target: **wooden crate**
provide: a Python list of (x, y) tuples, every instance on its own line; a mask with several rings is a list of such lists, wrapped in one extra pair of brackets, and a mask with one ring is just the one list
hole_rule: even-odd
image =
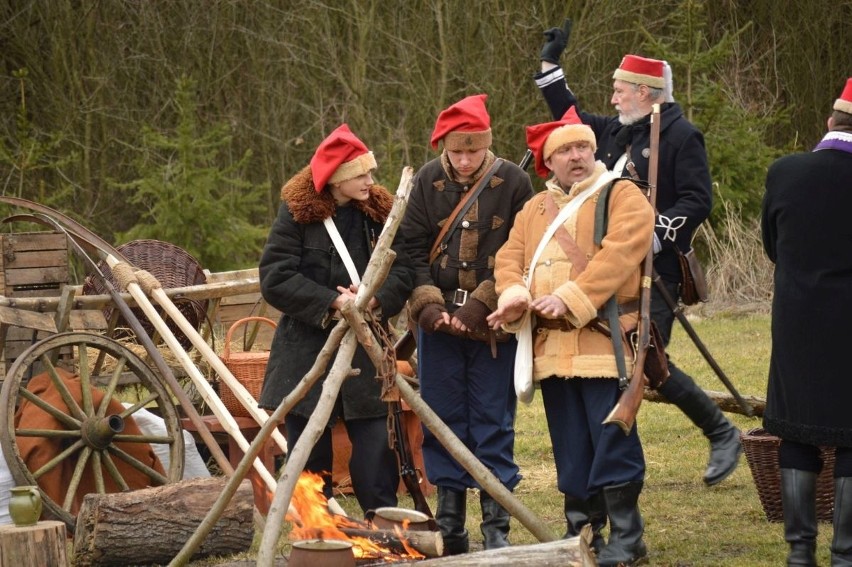
[[(218, 301), (218, 305), (214, 309), (213, 323), (216, 327), (217, 338), (223, 338), (233, 323), (240, 319), (250, 316), (260, 316), (268, 318), (277, 323), (281, 316), (281, 312), (265, 303), (260, 295), (258, 283), (258, 291), (251, 293), (227, 296)], [(227, 272), (207, 273), (207, 283), (214, 283), (226, 281), (259, 278), (258, 268)], [(257, 336), (254, 344), (260, 349), (269, 349), (275, 331), (271, 326), (260, 323), (257, 327)], [(236, 332), (232, 338), (242, 344), (243, 332)], [(246, 325), (245, 332), (251, 332), (255, 325)]]
[(65, 234), (60, 232), (38, 232), (34, 233), (20, 233), (0, 234), (0, 289), (5, 297), (14, 297), (58, 296), (62, 286), (69, 282), (68, 244)]
[[(69, 264), (67, 239), (64, 233), (52, 231), (41, 232), (0, 234), (0, 290), (5, 297), (52, 297), (60, 295), (63, 286), (69, 282)], [(6, 372), (14, 360), (32, 344), (55, 333), (41, 325), (19, 326), (27, 323), (7, 321), (3, 320), (4, 324), (10, 324), (6, 334), (3, 354)]]

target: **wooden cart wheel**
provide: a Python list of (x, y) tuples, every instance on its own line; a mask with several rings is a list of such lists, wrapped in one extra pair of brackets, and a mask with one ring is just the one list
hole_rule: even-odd
[[(45, 474), (56, 478), (60, 472), (67, 483), (63, 502), (54, 501), (40, 485), (46, 510), (74, 531), (77, 508), (84, 494), (78, 494), (82, 478), (100, 494), (130, 490), (145, 486), (129, 486), (125, 476), (148, 477), (147, 486), (162, 485), (181, 480), (184, 463), (184, 442), (176, 408), (167, 390), (153, 371), (133, 352), (119, 343), (104, 336), (80, 332), (71, 332), (53, 335), (32, 345), (14, 361), (3, 383), (0, 397), (0, 444), (12, 475), (18, 485), (38, 485)], [(130, 435), (123, 432), (126, 420), (144, 408), (163, 418), (166, 430), (164, 435)], [(167, 446), (170, 464), (165, 475), (130, 454), (143, 443)], [(27, 401), (38, 414), (59, 424), (54, 429), (20, 428), (15, 425), (15, 413)], [(58, 407), (33, 394), (27, 387), (32, 375), (44, 373), (62, 400)], [(41, 447), (55, 448), (55, 453), (40, 457), (38, 470), (30, 470), (21, 455), (19, 443), (31, 448), (34, 440)], [(116, 411), (119, 386), (131, 374), (141, 386), (134, 389), (135, 399), (126, 400), (134, 405)], [(70, 381), (61, 377), (69, 373), (76, 376)]]

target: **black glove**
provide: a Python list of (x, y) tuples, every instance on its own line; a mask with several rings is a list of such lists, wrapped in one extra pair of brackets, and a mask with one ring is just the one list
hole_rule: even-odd
[(547, 40), (541, 51), (540, 60), (558, 65), (561, 56), (567, 44), (567, 38), (565, 32), (559, 28), (555, 27), (547, 30), (543, 33)]
[(486, 304), (476, 299), (470, 298), (467, 302), (456, 310), (452, 315), (459, 320), (470, 330), (474, 332), (483, 332), (488, 330), (486, 318), (491, 311)]
[(418, 324), (426, 334), (430, 334), (434, 332), (436, 323), (447, 310), (443, 305), (435, 303), (430, 303), (423, 307), (418, 317)]

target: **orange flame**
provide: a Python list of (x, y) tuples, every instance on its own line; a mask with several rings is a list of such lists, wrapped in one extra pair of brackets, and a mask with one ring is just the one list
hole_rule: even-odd
[[(368, 538), (348, 535), (340, 528), (370, 529), (367, 525), (352, 520), (346, 517), (331, 514), (328, 509), (328, 502), (323, 493), (323, 479), (320, 475), (305, 471), (300, 476), (295, 487), (291, 503), (297, 514), (297, 519), (288, 513), (284, 518), (293, 524), (289, 537), (294, 540), (307, 539), (331, 539), (347, 541), (353, 543), (353, 553), (356, 559), (374, 558), (389, 562), (423, 558), (426, 557), (411, 546), (399, 528), (393, 529), (405, 551), (404, 554), (383, 546)], [(402, 528), (407, 529), (407, 519)]]

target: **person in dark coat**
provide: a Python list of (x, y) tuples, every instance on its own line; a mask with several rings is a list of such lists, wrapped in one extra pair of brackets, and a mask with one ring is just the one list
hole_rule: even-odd
[(852, 421), (849, 409), (852, 387), (847, 368), (848, 331), (852, 315), (852, 256), (847, 252), (852, 246), (852, 230), (848, 219), (852, 204), (852, 82), (850, 77), (828, 120), (828, 132), (812, 152), (789, 155), (776, 160), (768, 169), (762, 211), (762, 239), (767, 256), (775, 264), (771, 330), (772, 342), (766, 407), (763, 419), (764, 429), (781, 438), (778, 457), (781, 471), (781, 491), (786, 540), (790, 546), (787, 565), (816, 565), (815, 555), (817, 531), (816, 498), (817, 475), (823, 467), (819, 446), (835, 447), (834, 538), (831, 546), (832, 566), (852, 566)]
[[(349, 300), (354, 300), (359, 274), (363, 274), (394, 199), (384, 187), (374, 184), (372, 175), (377, 163), (372, 153), (343, 123), (319, 145), (309, 165), (292, 177), (281, 189), (282, 203), (264, 249), (259, 268), (263, 299), (283, 313), (274, 336), (258, 406), (273, 411), (296, 386), (313, 365), (334, 326), (335, 313)], [(361, 371), (344, 382), (327, 426), (312, 451), (305, 469), (324, 476), (326, 497), (331, 498), (331, 475), (333, 459), (331, 427), (341, 418), (353, 447), (349, 470), (356, 498), (364, 511), (397, 504), (398, 471), (396, 458), (387, 441), (387, 404), (380, 399), (381, 383), (364, 348), (359, 345), (350, 366)], [(370, 302), (373, 314), (386, 319), (400, 313), (412, 288), (414, 271), (403, 250), (395, 246), (396, 258), (387, 277)], [(320, 398), (324, 375), (284, 418), (288, 444), (293, 447), (303, 431)], [(330, 218), (346, 246), (344, 250), (337, 249), (323, 221)], [(353, 266), (347, 269), (347, 255)]]
[[(681, 107), (673, 101), (670, 69), (665, 62), (627, 54), (614, 73), (612, 102), (618, 116), (602, 116), (580, 111), (580, 118), (594, 130), (598, 141), (597, 159), (617, 173), (647, 182), (650, 153), (650, 116), (653, 103), (661, 103), (659, 158), (656, 199), (657, 212), (654, 243), (654, 269), (675, 302), (680, 296), (681, 275), (678, 251), (688, 252), (696, 228), (709, 216), (712, 204), (712, 187), (703, 134), (684, 117)], [(738, 464), (742, 450), (739, 431), (689, 375), (669, 360), (670, 377), (659, 389), (660, 393), (679, 408), (704, 434), (710, 445), (710, 458), (702, 479), (709, 486), (717, 484), (732, 474)], [(560, 117), (570, 107), (578, 104), (576, 96), (567, 86), (558, 60), (567, 42), (562, 29), (554, 28), (544, 32), (548, 39), (541, 52), (542, 70), (534, 78), (554, 117)], [(675, 316), (657, 289), (652, 286), (651, 315), (666, 345), (669, 341)]]
[[(462, 442), (511, 491), (521, 479), (514, 458), (514, 420), (517, 402), (512, 381), (516, 340), (497, 341), (496, 334), (490, 331), (485, 319), (497, 305), (493, 273), (495, 253), (506, 240), (515, 216), (534, 193), (529, 176), (515, 164), (500, 161), (490, 150), (491, 142), (490, 118), (485, 107), (486, 94), (466, 97), (440, 113), (430, 140), (434, 149), (442, 142), (444, 151), (418, 171), (400, 232), (405, 235), (406, 246), (416, 270), (415, 288), (409, 301), (410, 318), (418, 324), (417, 346), (421, 397)], [(428, 429), (424, 429), (423, 452), (427, 479), (438, 488), (436, 520), (443, 536), (445, 555), (467, 553), (470, 539), (465, 528), (467, 488), (480, 488), (472, 477), (448, 452)], [(482, 531), (485, 549), (508, 546), (509, 514), (488, 493), (481, 491)], [(429, 256), (434, 244), (455, 207), (467, 193), (479, 186), (483, 187), (469, 209), (458, 217), (459, 223), (448, 235), (434, 260)]]

